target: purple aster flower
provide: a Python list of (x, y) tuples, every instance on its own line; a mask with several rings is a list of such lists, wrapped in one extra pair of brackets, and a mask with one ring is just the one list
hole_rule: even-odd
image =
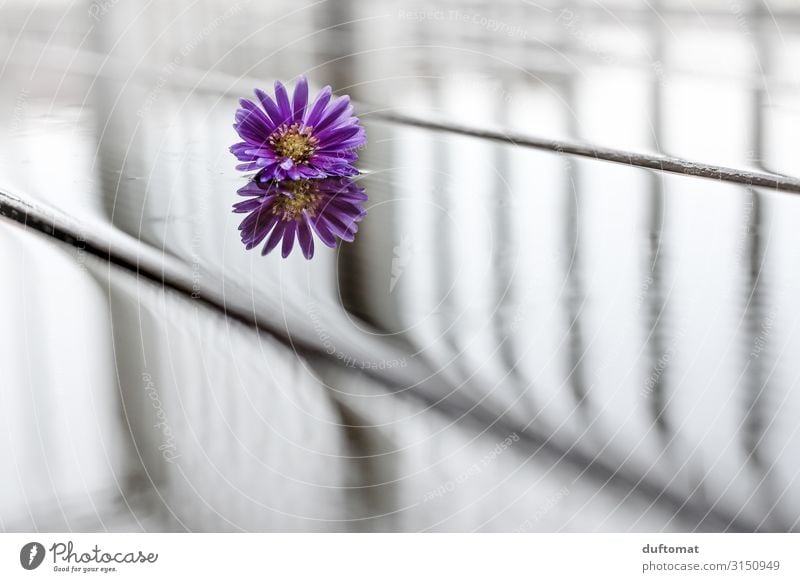
[(292, 180), (333, 176), (349, 176), (358, 174), (358, 170), (352, 165), (358, 157), (354, 150), (365, 144), (366, 134), (357, 117), (353, 116), (353, 109), (348, 96), (333, 98), (331, 88), (327, 85), (309, 104), (307, 79), (301, 75), (297, 83), (291, 100), (283, 84), (275, 81), (275, 100), (259, 89), (254, 90), (262, 107), (245, 98), (240, 100), (241, 108), (236, 111), (234, 128), (244, 141), (234, 144), (229, 150), (242, 162), (236, 169), (245, 171), (258, 170), (263, 179)]
[(331, 177), (326, 179), (273, 181), (265, 183), (255, 179), (239, 190), (238, 194), (249, 199), (234, 204), (233, 211), (237, 213), (248, 213), (239, 226), (242, 241), (248, 250), (257, 246), (267, 239), (261, 255), (269, 253), (282, 241), (282, 255), (285, 259), (290, 254), (296, 238), (306, 259), (312, 259), (314, 252), (314, 243), (312, 232), (328, 247), (335, 247), (337, 237), (352, 243), (359, 223), (367, 213), (361, 205), (367, 198), (362, 188), (349, 178)]

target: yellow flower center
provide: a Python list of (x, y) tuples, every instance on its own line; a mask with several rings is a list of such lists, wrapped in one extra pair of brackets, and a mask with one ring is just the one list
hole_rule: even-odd
[(279, 156), (291, 158), (296, 163), (306, 163), (315, 150), (318, 143), (318, 139), (312, 135), (313, 128), (309, 126), (301, 128), (297, 122), (289, 126), (285, 124), (281, 126), (270, 136), (269, 141), (270, 145)]
[(321, 199), (320, 195), (310, 180), (298, 180), (284, 183), (292, 193), (293, 197), (281, 194), (277, 196), (274, 204), (271, 211), (286, 221), (299, 219), (304, 209), (309, 216), (315, 216)]

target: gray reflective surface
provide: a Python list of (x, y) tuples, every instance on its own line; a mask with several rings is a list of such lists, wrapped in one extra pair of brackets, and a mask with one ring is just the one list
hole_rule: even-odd
[[(4, 436), (0, 444), (0, 458), (12, 478), (3, 481), (1, 514), (4, 531), (273, 531), (511, 531), (585, 530), (590, 519), (598, 529), (651, 529), (690, 527), (690, 523), (643, 494), (615, 482), (598, 491), (595, 473), (552, 450), (535, 446), (517, 432), (493, 431), (468, 418), (455, 419), (410, 397), (396, 396), (380, 382), (349, 371), (326, 358), (303, 356), (274, 338), (233, 321), (191, 299), (18, 228), (2, 224), (3, 264), (19, 284), (17, 294), (4, 287), (3, 299), (21, 306), (2, 334), (4, 354), (28, 354), (39, 362), (6, 362), (1, 390)], [(24, 346), (12, 335), (25, 331)], [(58, 292), (53, 291), (53, 277), (59, 278)]]
[[(790, 3), (726, 9), (670, 4), (647, 10), (503, 2), (490, 6), (325, 3), (303, 6), (196, 3), (144, 8), (120, 0), (101, 14), (88, 7), (4, 5), (4, 61), (0, 91), (0, 184), (13, 203), (128, 264), (122, 269), (12, 225), (3, 229), (4, 247), (23, 284), (4, 284), (11, 304), (48, 305), (66, 339), (79, 328), (84, 355), (71, 357), (75, 376), (59, 376), (58, 390), (81, 386), (98, 411), (78, 407), (61, 422), (37, 421), (64, 354), (17, 336), (38, 324), (28, 319), (9, 325), (4, 352), (17, 366), (10, 378), (43, 398), (14, 404), (36, 433), (60, 435), (88, 417), (102, 436), (74, 436), (89, 461), (67, 489), (48, 485), (26, 500), (27, 482), (73, 453), (47, 453), (29, 475), (14, 451), (32, 436), (9, 420), (6, 457), (21, 477), (2, 498), (5, 529), (129, 527), (135, 515), (140, 529), (626, 530), (796, 530), (800, 519), (797, 332), (798, 197), (721, 181), (671, 174), (387, 122), (373, 112), (386, 111), (647, 153), (657, 152), (705, 163), (798, 176), (795, 160), (798, 18)], [(327, 82), (359, 99), (369, 142), (360, 159), (369, 212), (354, 243), (319, 251), (312, 262), (245, 251), (230, 207), (244, 182), (229, 151), (236, 100), (258, 86), (306, 72), (316, 89)], [(174, 443), (154, 428), (151, 380), (174, 433)], [(111, 492), (122, 521), (86, 509), (99, 498), (94, 492)], [(68, 320), (68, 306), (80, 296), (93, 327)], [(484, 457), (512, 433), (521, 439), (486, 464)], [(176, 293), (124, 272), (137, 267)], [(48, 282), (51, 263), (62, 265), (64, 284)], [(462, 477), (475, 462), (482, 471)], [(172, 443), (182, 456), (170, 461)]]

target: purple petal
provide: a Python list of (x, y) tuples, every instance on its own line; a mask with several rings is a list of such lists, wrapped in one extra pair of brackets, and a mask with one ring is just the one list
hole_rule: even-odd
[(275, 94), (278, 107), (282, 121), (280, 123), (288, 123), (292, 118), (292, 111), (288, 96), (287, 91), (284, 85), (278, 81), (275, 81)]
[[(244, 200), (234, 204), (233, 207), (233, 212), (238, 213), (248, 213), (253, 211), (259, 208), (264, 202), (261, 198), (252, 198), (250, 199)], [(242, 228), (240, 224), (240, 231)]]
[(346, 124), (333, 126), (321, 131), (315, 132), (315, 137), (322, 143), (329, 141), (342, 141), (358, 134), (362, 128), (356, 123), (354, 124)]
[(249, 124), (238, 123), (233, 126), (242, 139), (254, 145), (260, 145), (268, 139), (268, 135), (265, 128), (255, 127)]
[(325, 86), (317, 96), (305, 122), (305, 126), (315, 126), (316, 124), (321, 118), (322, 113), (329, 102), (332, 94), (332, 90), (330, 86)]
[(281, 239), (283, 235), (286, 223), (285, 221), (279, 221), (272, 232), (261, 254), (265, 255), (272, 251), (276, 247), (278, 243)]
[(309, 220), (310, 225), (320, 238), (321, 242), (330, 248), (334, 248), (336, 244), (336, 238), (327, 225), (319, 220), (319, 216)]
[(328, 228), (328, 230), (340, 238), (349, 242), (353, 241), (354, 236), (344, 224), (334, 216), (326, 214), (321, 214), (318, 219), (318, 222), (322, 224)]
[(338, 200), (338, 196), (335, 196), (326, 206), (326, 211), (335, 212), (339, 215), (343, 215), (346, 217), (353, 217), (361, 215), (363, 210), (358, 204), (357, 202), (346, 202), (342, 200)]
[(285, 178), (285, 173), (280, 167), (277, 163), (266, 167), (259, 173), (258, 178), (259, 182), (263, 184), (275, 180), (281, 180)]
[(301, 122), (305, 114), (305, 112), (308, 102), (308, 84), (305, 76), (300, 76), (294, 90), (293, 99), (293, 122)]
[(264, 190), (256, 183), (253, 181), (249, 181), (242, 187), (236, 192), (242, 196), (259, 196), (264, 194)]
[(353, 138), (364, 130), (358, 126), (345, 126), (347, 127), (335, 128), (331, 128), (323, 132), (316, 133), (316, 137), (318, 138), (320, 143), (319, 145), (320, 149), (324, 149), (335, 144), (338, 147), (342, 147), (343, 142)]
[[(366, 135), (362, 128), (362, 130), (358, 134), (351, 138), (349, 138), (336, 144), (342, 150), (351, 150), (362, 147), (366, 142)], [(357, 154), (356, 157), (357, 160)]]
[(279, 219), (279, 217), (271, 213), (260, 212), (252, 215), (257, 217), (256, 223), (252, 225), (252, 231), (251, 236), (247, 242), (246, 247), (248, 250), (253, 248), (263, 241), (277, 223)]
[(303, 219), (297, 223), (297, 234), (299, 243), (304, 256), (309, 260), (314, 256), (314, 247), (313, 238), (308, 223), (309, 219), (307, 213), (303, 211)]
[(319, 122), (315, 126), (315, 133), (321, 131), (337, 122), (347, 111), (350, 105), (350, 100), (348, 96), (343, 96), (334, 100), (326, 109), (323, 113)]
[(265, 158), (264, 161), (263, 169), (264, 171), (268, 171), (278, 166), (278, 160)]
[(368, 199), (368, 198), (363, 189), (359, 188), (346, 188), (336, 192), (335, 196), (337, 200), (353, 203), (357, 205), (361, 202)]
[(244, 124), (249, 126), (256, 131), (269, 133), (274, 129), (274, 125), (263, 111), (247, 100), (243, 99), (239, 101), (243, 107), (236, 111), (235, 120), (240, 125)]
[(245, 110), (256, 120), (267, 128), (271, 133), (275, 128), (275, 124), (264, 112), (248, 99), (240, 99), (240, 104), (244, 110)]
[(304, 165), (297, 167), (298, 171), (302, 178), (316, 178), (324, 176), (324, 172), (322, 172), (317, 168), (310, 166)]
[(256, 158), (265, 158), (269, 160), (275, 160), (275, 154), (270, 148), (266, 147), (255, 147), (252, 145), (248, 145), (248, 149), (245, 150), (244, 153), (249, 156)]
[(353, 162), (357, 160), (358, 156), (356, 152), (344, 150), (340, 150), (331, 148), (329, 149), (321, 150), (317, 150), (311, 159), (316, 160), (323, 161), (326, 163), (330, 163)]
[(232, 153), (241, 161), (252, 161), (252, 156), (246, 152), (254, 146), (247, 142), (238, 142), (230, 147), (229, 150)]
[(246, 217), (239, 226), (239, 230), (242, 231), (241, 235), (243, 241), (251, 237), (252, 237), (254, 228), (259, 216), (260, 212), (253, 212)]
[(244, 163), (236, 165), (236, 170), (243, 171), (249, 171), (257, 169), (259, 167), (257, 161), (252, 161), (250, 162)]
[(360, 173), (356, 168), (348, 164), (342, 163), (344, 164), (339, 164), (331, 165), (324, 170), (328, 176), (354, 176)]
[(290, 179), (293, 180), (298, 180), (302, 178), (300, 171), (299, 172), (298, 166), (294, 165), (293, 166), (287, 169), (286, 172)]
[(325, 215), (327, 220), (332, 224), (342, 230), (342, 232), (354, 235), (358, 230), (358, 220), (360, 220), (360, 216), (354, 216), (351, 214), (347, 214), (339, 212), (330, 212)]
[(289, 221), (285, 223), (286, 225), (284, 231), (282, 247), (282, 257), (285, 258), (289, 255), (292, 249), (294, 242), (295, 234), (297, 223), (294, 221)]
[(277, 126), (283, 123), (283, 119), (277, 106), (270, 96), (260, 89), (255, 89), (255, 93), (274, 125)]

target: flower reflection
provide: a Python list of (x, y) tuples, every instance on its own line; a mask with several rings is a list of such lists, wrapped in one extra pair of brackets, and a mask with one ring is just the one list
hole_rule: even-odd
[(263, 182), (255, 179), (239, 190), (238, 194), (249, 199), (234, 204), (233, 212), (248, 214), (239, 226), (242, 241), (248, 250), (257, 246), (267, 239), (261, 255), (269, 254), (282, 240), (281, 253), (285, 259), (290, 253), (296, 238), (306, 259), (312, 259), (314, 252), (313, 231), (322, 243), (333, 248), (338, 238), (352, 243), (359, 223), (367, 213), (361, 204), (368, 198), (362, 189), (350, 178), (334, 177), (314, 180), (293, 180)]

